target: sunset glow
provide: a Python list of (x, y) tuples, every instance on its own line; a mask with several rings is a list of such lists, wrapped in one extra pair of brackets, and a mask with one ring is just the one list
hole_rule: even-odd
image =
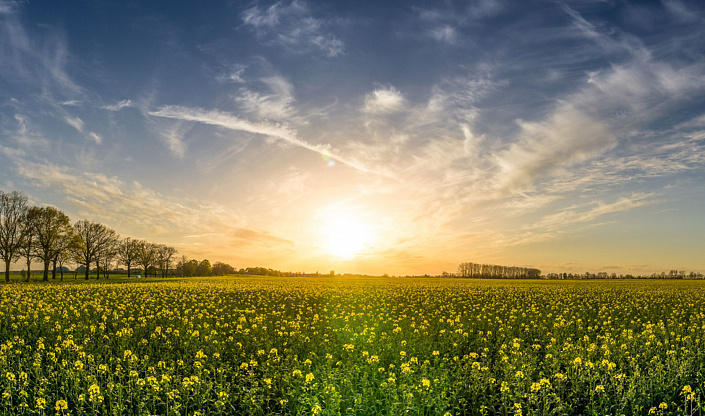
[(122, 236), (165, 243), (187, 257), (225, 262), (237, 268), (260, 266), (292, 271), (333, 270), (352, 273), (410, 275), (452, 273), (464, 262), (538, 268), (544, 272), (646, 274), (673, 270), (704, 272), (705, 186), (705, 4), (697, 1), (558, 1), (328, 2), (301, 0), (238, 2), (65, 2), (0, 0), (0, 191), (22, 191), (35, 206), (53, 205), (75, 221), (86, 218), (106, 224)]
[(343, 215), (337, 216), (332, 216), (326, 219), (322, 227), (322, 232), (324, 236), (324, 241), (323, 245), (328, 253), (340, 258), (347, 259), (352, 258), (359, 254), (371, 240), (371, 234), (368, 226), (352, 215)]

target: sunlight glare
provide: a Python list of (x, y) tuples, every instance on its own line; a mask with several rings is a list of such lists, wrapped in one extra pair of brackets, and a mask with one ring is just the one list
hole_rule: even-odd
[(345, 259), (350, 259), (360, 254), (371, 241), (371, 233), (368, 225), (353, 214), (347, 213), (342, 214), (338, 213), (334, 214), (331, 213), (324, 218), (322, 233), (324, 238), (323, 245), (327, 252), (337, 257)]

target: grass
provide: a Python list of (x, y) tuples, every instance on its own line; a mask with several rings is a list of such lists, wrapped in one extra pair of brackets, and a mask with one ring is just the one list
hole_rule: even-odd
[(703, 414), (705, 288), (700, 281), (516, 281), (440, 279), (238, 277), (154, 280), (114, 277), (108, 280), (65, 279), (64, 284), (0, 285), (0, 414), (181, 414), (327, 414), (508, 415), (549, 414)]

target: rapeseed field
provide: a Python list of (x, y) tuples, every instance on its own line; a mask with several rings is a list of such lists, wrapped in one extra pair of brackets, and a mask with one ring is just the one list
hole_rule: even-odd
[(55, 285), (4, 285), (0, 289), (0, 414), (49, 415), (300, 415), (663, 415), (702, 414), (705, 409), (704, 393), (705, 285), (696, 281), (495, 281), (447, 279), (224, 277), (140, 283), (87, 283)]

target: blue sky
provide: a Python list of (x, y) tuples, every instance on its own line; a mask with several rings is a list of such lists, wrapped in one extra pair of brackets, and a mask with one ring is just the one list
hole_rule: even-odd
[(588, 1), (338, 2), (288, 1), (274, 2), (0, 1), (0, 189), (24, 191), (36, 205), (55, 205), (75, 220), (87, 218), (108, 224), (122, 235), (173, 245), (187, 256), (228, 262), (236, 267), (260, 265), (285, 270), (409, 274), (451, 272), (463, 261), (537, 267), (546, 272), (609, 272), (642, 274), (674, 269), (705, 272), (705, 14), (703, 3), (679, 1)]

